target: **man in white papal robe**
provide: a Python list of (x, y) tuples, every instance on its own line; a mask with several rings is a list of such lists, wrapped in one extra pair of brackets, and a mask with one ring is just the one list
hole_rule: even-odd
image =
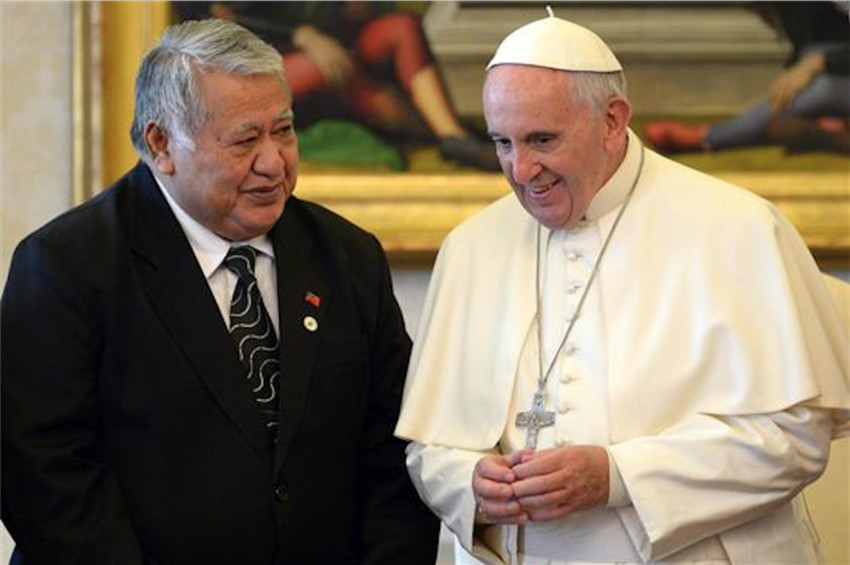
[[(485, 117), (503, 168), (514, 191), (455, 229), (440, 248), (412, 358), (396, 435), (409, 440), (407, 466), (421, 496), (454, 533), (468, 562), (537, 564), (614, 563), (816, 563), (817, 538), (799, 493), (825, 469), (831, 439), (850, 434), (850, 350), (839, 317), (812, 257), (794, 228), (771, 204), (746, 191), (677, 164), (647, 150), (627, 127), (631, 113), (619, 62), (600, 39), (585, 29), (552, 16), (516, 30), (502, 42), (489, 66), (484, 92)], [(544, 399), (535, 445), (528, 420), (537, 394)]]

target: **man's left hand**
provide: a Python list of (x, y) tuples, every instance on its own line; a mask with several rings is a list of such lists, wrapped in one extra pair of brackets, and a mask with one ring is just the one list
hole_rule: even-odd
[(609, 493), (609, 466), (607, 451), (601, 446), (566, 446), (525, 454), (521, 462), (513, 468), (517, 480), (513, 484), (514, 493), (520, 505), (532, 521), (543, 521), (561, 518), (573, 512), (606, 505)]

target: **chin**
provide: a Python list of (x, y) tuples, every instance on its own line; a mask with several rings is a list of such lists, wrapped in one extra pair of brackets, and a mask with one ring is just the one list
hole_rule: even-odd
[(231, 224), (223, 226), (219, 229), (215, 230), (217, 234), (231, 241), (244, 241), (264, 235), (272, 229), (280, 215), (273, 221), (245, 223)]
[(526, 211), (539, 223), (551, 230), (557, 230), (564, 226), (565, 222), (561, 216), (555, 214), (550, 210), (534, 208), (526, 208)]
[(285, 200), (267, 208), (256, 210), (250, 217), (245, 218), (245, 222), (240, 224), (243, 229), (255, 233), (253, 237), (267, 233), (278, 222), (282, 215), (285, 208)]

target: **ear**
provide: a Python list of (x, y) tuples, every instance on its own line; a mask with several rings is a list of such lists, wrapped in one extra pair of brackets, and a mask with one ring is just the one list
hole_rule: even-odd
[(630, 102), (626, 99), (618, 97), (614, 97), (608, 103), (605, 118), (607, 139), (611, 141), (616, 140), (625, 139), (627, 128), (630, 122), (632, 111)]
[(154, 167), (161, 173), (167, 175), (173, 174), (175, 169), (173, 158), (170, 151), (170, 139), (166, 131), (157, 124), (151, 122), (146, 125), (144, 133), (144, 139)]

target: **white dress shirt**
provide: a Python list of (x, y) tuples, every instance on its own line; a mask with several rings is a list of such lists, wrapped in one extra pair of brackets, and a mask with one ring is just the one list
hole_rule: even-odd
[(229, 249), (236, 246), (249, 245), (258, 250), (255, 268), (255, 275), (262, 298), (277, 333), (280, 337), (275, 256), (273, 246), (268, 236), (264, 235), (245, 241), (236, 242), (227, 240), (219, 236), (190, 216), (173, 198), (157, 177), (154, 177), (168, 204), (177, 219), (187, 238), (218, 306), (224, 321), (228, 328), (230, 324), (230, 309), (232, 296), (238, 279), (236, 275), (224, 266), (223, 262)]

